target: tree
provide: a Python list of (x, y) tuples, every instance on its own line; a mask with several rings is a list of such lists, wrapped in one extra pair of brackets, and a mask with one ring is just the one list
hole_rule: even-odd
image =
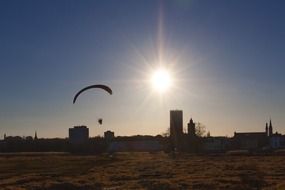
[(169, 137), (170, 135), (170, 128), (167, 128), (167, 129), (164, 133), (160, 134), (164, 137)]
[(197, 122), (195, 128), (195, 130), (196, 136), (201, 137), (205, 136), (206, 132), (206, 128), (205, 125), (201, 124), (203, 123)]
[(210, 131), (208, 131), (206, 136), (209, 137), (211, 137)]
[(187, 132), (187, 128), (184, 128), (183, 126), (183, 133), (186, 134)]

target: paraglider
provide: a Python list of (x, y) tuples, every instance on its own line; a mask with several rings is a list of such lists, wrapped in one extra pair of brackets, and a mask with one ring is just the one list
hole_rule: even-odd
[(81, 93), (85, 91), (93, 88), (97, 88), (102, 89), (109, 93), (111, 96), (112, 94), (113, 93), (111, 88), (105, 85), (99, 84), (95, 85), (88, 86), (82, 89), (78, 92), (77, 93), (74, 97), (73, 101), (73, 105), (75, 103), (78, 97)]
[(104, 119), (100, 118), (99, 117), (98, 122), (101, 126), (103, 122), (103, 120)]
[[(111, 95), (113, 94), (111, 93), (113, 93), (111, 88), (105, 85), (99, 84), (95, 85), (91, 85), (86, 87), (82, 89), (76, 93), (73, 100), (73, 104), (75, 103), (79, 95), (85, 91), (93, 88), (98, 88), (104, 90)], [(102, 125), (103, 124), (103, 120), (104, 119), (100, 118), (98, 120), (99, 125)]]

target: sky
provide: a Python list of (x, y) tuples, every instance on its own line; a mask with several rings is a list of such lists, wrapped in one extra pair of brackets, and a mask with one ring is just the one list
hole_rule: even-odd
[[(85, 1), (65, 0), (25, 0), (5, 0), (0, 2), (0, 138), (6, 135), (33, 136), (36, 130), (39, 137), (68, 137), (68, 128), (77, 125), (88, 125), (91, 136), (103, 135), (104, 130), (112, 130), (117, 135), (155, 135), (163, 133), (169, 128), (169, 111), (175, 109), (183, 110), (184, 128), (192, 116), (194, 121), (202, 123), (213, 136), (233, 136), (234, 132), (264, 131), (266, 123), (271, 117), (274, 131), (285, 133), (285, 85), (285, 62), (285, 2), (281, 0), (272, 1), (268, 0), (181, 0), (165, 1), (146, 0), (142, 1), (124, 0)], [(154, 90), (150, 84), (151, 73), (161, 66), (169, 70), (173, 79), (172, 87), (162, 94)], [(71, 101), (78, 90), (90, 84), (108, 84), (113, 90), (113, 95), (109, 95), (103, 91), (96, 89), (82, 94), (74, 106)], [(98, 125), (97, 118), (103, 118), (103, 125)]]

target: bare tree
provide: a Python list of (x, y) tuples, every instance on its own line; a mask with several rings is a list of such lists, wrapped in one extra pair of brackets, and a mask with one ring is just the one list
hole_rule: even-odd
[(186, 134), (187, 132), (187, 128), (183, 127), (183, 133)]
[(208, 131), (206, 136), (209, 137), (211, 137), (210, 131)]
[(169, 137), (170, 135), (170, 128), (167, 128), (167, 130), (161, 134), (163, 137)]
[(198, 137), (204, 137), (206, 133), (206, 129), (205, 125), (201, 124), (203, 123), (197, 122), (195, 128), (195, 132)]

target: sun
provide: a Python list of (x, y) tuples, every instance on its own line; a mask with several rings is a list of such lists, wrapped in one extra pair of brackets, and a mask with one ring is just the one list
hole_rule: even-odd
[(151, 82), (153, 89), (161, 93), (163, 93), (165, 92), (171, 87), (172, 83), (172, 79), (170, 73), (167, 69), (163, 68), (158, 68), (160, 69), (155, 70), (152, 75), (151, 80)]

